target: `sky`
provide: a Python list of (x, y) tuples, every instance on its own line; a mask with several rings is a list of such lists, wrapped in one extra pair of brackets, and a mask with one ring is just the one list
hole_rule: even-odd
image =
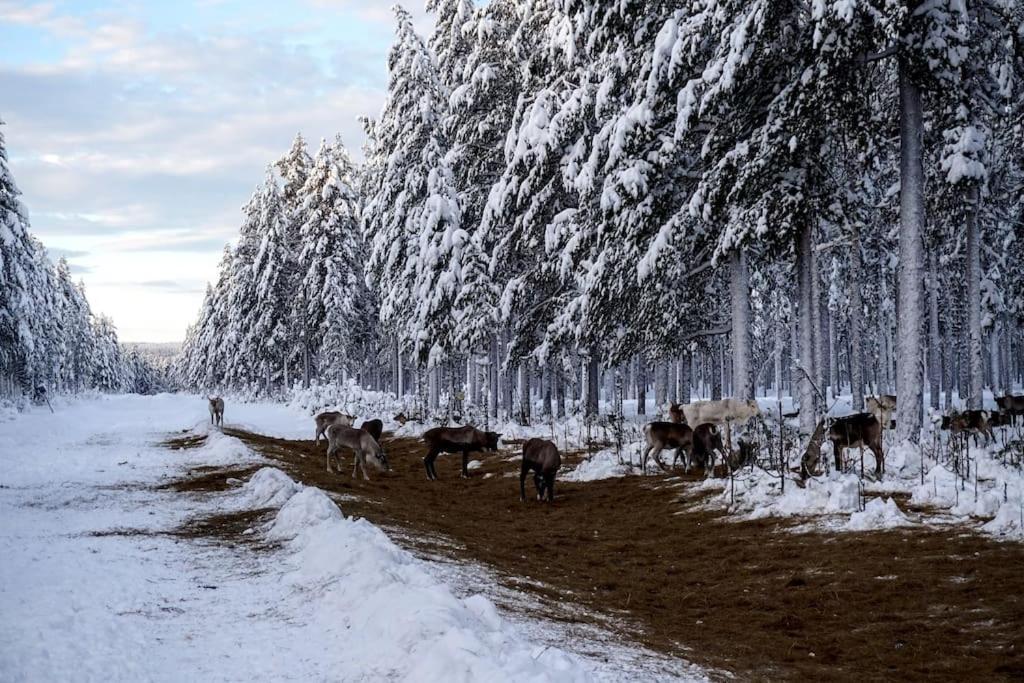
[[(224, 245), (237, 236), (242, 207), (264, 175), (266, 165), (283, 155), (300, 131), (314, 152), (321, 139), (340, 134), (357, 160), (364, 138), (358, 116), (376, 116), (385, 100), (386, 58), (393, 36), (392, 0), (228, 0), (16, 2), (0, 0), (0, 110), (11, 166), (29, 212), (32, 230), (55, 258), (64, 255), (85, 285), (93, 311), (112, 316), (122, 341), (179, 342), (198, 313), (206, 283), (214, 279)], [(421, 0), (403, 1), (424, 32), (430, 25)]]

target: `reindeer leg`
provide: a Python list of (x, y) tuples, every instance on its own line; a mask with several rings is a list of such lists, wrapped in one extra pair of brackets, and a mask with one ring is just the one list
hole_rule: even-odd
[(359, 461), (360, 451), (355, 449), (353, 452), (353, 466), (352, 477), (354, 480), (357, 476), (357, 469), (359, 465)]
[(524, 462), (521, 467), (520, 484), (521, 495), (520, 498), (521, 502), (525, 502), (525, 480), (527, 476), (528, 472), (528, 465)]
[(534, 483), (538, 501), (542, 501), (544, 492), (544, 485), (541, 473), (538, 471), (534, 473)]
[(436, 474), (433, 469), (433, 463), (437, 456), (437, 451), (432, 448), (424, 459), (425, 467), (428, 479), (432, 481), (437, 479)]
[(555, 475), (556, 474), (552, 473), (546, 477), (546, 485), (548, 502), (554, 502), (554, 491)]
[(370, 477), (368, 475), (365, 456), (364, 452), (360, 449), (357, 459), (365, 481), (370, 481)]
[[(666, 468), (660, 457), (660, 453), (663, 451), (663, 446), (659, 444), (654, 450), (652, 455), (656, 463), (663, 472)], [(646, 474), (646, 467), (645, 472)]]
[(469, 478), (468, 469), (469, 451), (463, 449), (462, 456), (462, 469), (461, 478)]
[(648, 458), (649, 454), (652, 450), (652, 446), (648, 445), (643, 454), (641, 460), (641, 465), (642, 473), (646, 474), (646, 465)]

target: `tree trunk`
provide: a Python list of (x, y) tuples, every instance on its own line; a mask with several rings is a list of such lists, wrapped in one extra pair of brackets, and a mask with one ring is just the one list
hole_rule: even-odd
[(800, 430), (803, 436), (810, 437), (816, 427), (817, 411), (813, 379), (816, 375), (814, 363), (815, 355), (814, 321), (816, 309), (813, 293), (814, 285), (812, 230), (809, 225), (803, 225), (797, 234), (796, 257), (799, 303), (798, 309), (799, 351), (795, 369), (799, 387), (800, 409)]
[(923, 112), (921, 92), (910, 73), (906, 61), (901, 58), (899, 68), (901, 131), (901, 174), (898, 282), (898, 310), (899, 342), (897, 346), (897, 438), (899, 442), (909, 441), (916, 444), (920, 438), (923, 385), (922, 368), (922, 288), (924, 261), (923, 238), (925, 219), (923, 154)]
[(817, 250), (813, 248), (815, 236), (812, 228), (812, 249), (809, 260), (811, 277), (811, 305), (813, 357), (812, 365), (814, 369), (812, 377), (817, 388), (823, 395), (826, 391), (825, 382), (826, 367), (824, 361), (824, 350), (826, 342), (823, 327), (821, 284)]
[(492, 336), (489, 346), (488, 385), (488, 397), (490, 409), (490, 416), (495, 419), (498, 419), (499, 393), (498, 377), (499, 365), (499, 358), (498, 341), (497, 336)]
[(929, 387), (930, 393), (929, 404), (932, 409), (937, 411), (940, 407), (941, 381), (942, 368), (941, 363), (941, 343), (939, 331), (938, 282), (936, 249), (932, 248), (929, 254), (928, 298), (929, 308), (929, 328), (928, 361)]
[(636, 357), (636, 371), (635, 375), (636, 385), (636, 400), (637, 404), (636, 411), (638, 415), (646, 415), (646, 390), (647, 380), (646, 363), (642, 354)]
[(711, 400), (722, 400), (722, 391), (724, 368), (725, 351), (723, 338), (720, 336), (715, 338), (714, 345), (714, 352), (711, 361), (711, 379), (712, 383), (711, 392)]
[(668, 393), (667, 401), (671, 403), (678, 403), (678, 362), (671, 358), (665, 361), (666, 365)]
[(864, 380), (862, 327), (863, 305), (861, 297), (862, 259), (859, 231), (855, 229), (851, 249), (851, 258), (848, 294), (850, 302), (849, 323), (849, 339), (851, 348), (849, 360), (852, 402), (852, 407), (855, 412), (860, 412), (864, 411), (865, 378)]
[(731, 332), (733, 359), (733, 396), (738, 399), (745, 400), (754, 398), (754, 390), (751, 357), (751, 310), (749, 284), (749, 272), (745, 254), (735, 251), (729, 255), (730, 270)]
[(692, 359), (689, 351), (685, 351), (681, 357), (679, 364), (679, 372), (678, 377), (679, 385), (678, 394), (678, 399), (680, 403), (686, 404), (690, 403), (691, 391)]
[(439, 370), (436, 366), (428, 370), (428, 383), (429, 387), (428, 402), (428, 408), (433, 413), (437, 411), (439, 407), (440, 390), (439, 383), (440, 385)]
[(599, 389), (598, 385), (599, 377), (599, 361), (596, 355), (592, 353), (586, 360), (586, 388), (585, 415), (588, 417), (596, 417), (599, 412)]
[(978, 219), (979, 195), (977, 186), (973, 185), (968, 189), (966, 198), (967, 208), (966, 221), (967, 289), (966, 302), (968, 317), (969, 349), (969, 397), (967, 401), (967, 408), (978, 410), (982, 408), (983, 387), (984, 383), (983, 368), (984, 363), (981, 328), (981, 267), (980, 240)]
[(776, 323), (773, 327), (775, 332), (774, 355), (774, 389), (777, 400), (781, 402), (782, 398), (783, 370), (783, 359), (785, 342), (783, 336), (784, 326), (780, 323)]
[(520, 399), (519, 422), (522, 425), (529, 425), (531, 414), (531, 389), (530, 362), (529, 358), (523, 358), (519, 364), (519, 393)]
[(560, 419), (565, 417), (566, 412), (565, 401), (565, 384), (563, 374), (563, 367), (560, 357), (555, 363), (553, 369), (554, 392), (555, 398), (555, 416)]
[(663, 359), (659, 359), (655, 366), (655, 396), (656, 412), (664, 409), (667, 405), (669, 390), (669, 363)]

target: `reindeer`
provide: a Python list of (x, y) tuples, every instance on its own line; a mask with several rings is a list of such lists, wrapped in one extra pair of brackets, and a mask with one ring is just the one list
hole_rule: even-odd
[(868, 412), (875, 416), (884, 430), (890, 428), (892, 424), (892, 418), (897, 406), (897, 397), (894, 395), (883, 394), (876, 397), (872, 396), (866, 397), (865, 402), (865, 406)]
[(868, 447), (874, 454), (876, 461), (875, 476), (880, 477), (884, 471), (884, 461), (882, 447), (882, 428), (879, 419), (871, 413), (858, 413), (844, 417), (838, 418), (830, 425), (828, 437), (833, 446), (836, 470), (842, 471), (842, 458), (844, 450), (851, 447)]
[(685, 423), (686, 420), (684, 412), (681, 405), (673, 402), (670, 405), (668, 412), (669, 421), (678, 424)]
[(686, 471), (689, 472), (691, 468), (693, 441), (693, 431), (688, 424), (679, 424), (672, 422), (651, 422), (644, 426), (644, 433), (647, 445), (641, 460), (642, 471), (646, 474), (646, 466), (649, 455), (653, 452), (654, 460), (662, 470), (667, 470), (660, 458), (661, 451), (666, 448), (676, 449), (672, 464), (674, 468), (682, 450)]
[(359, 428), (370, 434), (378, 443), (383, 432), (383, 424), (381, 420), (377, 419), (363, 421)]
[(344, 447), (354, 451), (354, 462), (352, 478), (356, 478), (358, 469), (362, 469), (363, 479), (369, 481), (366, 464), (368, 454), (371, 464), (379, 470), (386, 471), (391, 470), (385, 453), (376, 440), (366, 431), (341, 424), (330, 424), (326, 431), (328, 446), (326, 459), (328, 472), (334, 472), (332, 465), (332, 457)]
[(550, 441), (538, 438), (531, 438), (524, 445), (520, 481), (521, 502), (525, 502), (525, 481), (529, 471), (534, 471), (534, 481), (538, 500), (543, 500), (546, 494), (548, 502), (553, 502), (555, 476), (561, 465), (560, 455), (557, 446)]
[(692, 442), (692, 455), (695, 461), (703, 462), (705, 470), (705, 477), (713, 476), (715, 465), (716, 453), (721, 453), (726, 464), (731, 466), (732, 460), (725, 457), (726, 450), (721, 437), (721, 433), (716, 425), (711, 423), (705, 423), (697, 426), (693, 431)]
[(212, 425), (217, 426), (223, 426), (224, 401), (221, 397), (208, 396), (210, 419)]
[(680, 406), (684, 414), (686, 423), (692, 427), (706, 423), (720, 424), (731, 423), (741, 426), (745, 425), (752, 417), (760, 416), (761, 413), (756, 401), (735, 399), (731, 398), (717, 401), (699, 401)]
[(318, 445), (320, 437), (324, 434), (331, 425), (336, 424), (351, 427), (356, 417), (335, 411), (328, 411), (319, 414), (314, 418), (316, 427), (315, 444)]
[(941, 429), (948, 430), (955, 435), (963, 433), (974, 435), (976, 446), (978, 433), (985, 437), (985, 445), (995, 441), (988, 411), (980, 410), (969, 410), (958, 413), (953, 413), (942, 418)]
[(1024, 395), (1006, 395), (995, 399), (1000, 410), (1006, 417), (1009, 424), (1015, 426), (1017, 416), (1024, 416)]
[(733, 424), (742, 427), (746, 425), (750, 419), (762, 415), (755, 400), (743, 400), (730, 398), (725, 400), (695, 402), (681, 406), (687, 424), (694, 428), (704, 423), (721, 424), (726, 424), (725, 438), (727, 451), (732, 452), (731, 429)]
[(464, 426), (455, 428), (443, 427), (431, 429), (424, 433), (423, 438), (428, 447), (428, 452), (424, 459), (425, 466), (429, 480), (437, 480), (437, 475), (435, 465), (436, 458), (441, 453), (462, 453), (462, 478), (468, 478), (468, 457), (470, 452), (491, 451), (496, 451), (501, 434), (493, 432), (478, 430), (470, 426)]

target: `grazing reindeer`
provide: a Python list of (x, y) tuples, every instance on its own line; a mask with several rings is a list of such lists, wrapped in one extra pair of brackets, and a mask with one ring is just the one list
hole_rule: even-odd
[(685, 414), (680, 404), (671, 403), (668, 412), (669, 421), (675, 423), (680, 424), (686, 422)]
[(328, 428), (332, 425), (337, 424), (345, 426), (352, 426), (355, 418), (350, 415), (335, 411), (329, 411), (318, 414), (314, 419), (316, 427), (315, 442), (318, 445), (320, 437), (325, 434)]
[(379, 442), (383, 431), (383, 424), (381, 420), (377, 419), (364, 421), (359, 428), (370, 434), (374, 439), (374, 440)]
[(942, 417), (941, 429), (947, 430), (956, 435), (963, 433), (975, 435), (975, 442), (977, 446), (977, 435), (982, 434), (985, 438), (985, 445), (995, 441), (988, 411), (980, 410), (970, 410)]
[(879, 419), (871, 413), (858, 413), (836, 419), (829, 429), (828, 437), (833, 446), (836, 470), (842, 471), (842, 458), (844, 450), (851, 447), (868, 447), (874, 454), (876, 461), (875, 475), (879, 478), (884, 471), (884, 462), (882, 448), (882, 428)]
[(403, 411), (394, 416), (393, 420), (399, 424), (400, 426), (404, 426), (409, 420)]
[(894, 395), (883, 394), (876, 397), (872, 396), (866, 397), (865, 402), (865, 406), (868, 412), (875, 416), (884, 430), (890, 428), (892, 424), (892, 418), (897, 406), (897, 397)]
[(462, 453), (462, 478), (468, 478), (468, 458), (470, 452), (491, 451), (496, 451), (501, 434), (499, 433), (478, 430), (470, 426), (464, 426), (456, 428), (443, 427), (431, 429), (424, 433), (423, 438), (428, 447), (428, 452), (424, 459), (425, 466), (429, 480), (437, 480), (437, 475), (435, 465), (436, 458), (441, 453)]
[(692, 457), (691, 453), (693, 446), (693, 431), (688, 424), (679, 424), (672, 422), (651, 422), (644, 426), (644, 433), (647, 445), (641, 459), (642, 471), (646, 474), (646, 466), (649, 455), (653, 452), (654, 460), (662, 470), (666, 469), (660, 458), (661, 451), (666, 448), (676, 449), (672, 464), (674, 468), (682, 450), (684, 457), (684, 464), (688, 473), (690, 469)]
[(370, 461), (378, 470), (389, 471), (390, 467), (385, 453), (378, 443), (370, 434), (365, 431), (341, 424), (330, 424), (326, 431), (328, 445), (327, 456), (327, 472), (333, 472), (332, 464), (332, 457), (344, 447), (353, 450), (355, 456), (352, 477), (356, 478), (358, 469), (361, 469), (365, 480), (369, 480), (366, 467), (367, 455)]
[(211, 424), (217, 426), (222, 426), (223, 422), (224, 402), (222, 398), (218, 397), (208, 396), (209, 408)]
[(1016, 420), (1017, 416), (1024, 416), (1024, 395), (1017, 396), (1013, 395), (1007, 395), (995, 399), (1001, 411), (1006, 417), (1010, 425), (1016, 425)]
[(692, 450), (693, 459), (704, 464), (706, 478), (712, 476), (714, 472), (716, 453), (723, 453), (723, 461), (730, 465), (732, 460), (725, 458), (726, 451), (721, 437), (721, 433), (716, 425), (709, 423), (699, 425), (693, 430), (692, 441), (693, 445)]
[(561, 465), (560, 455), (556, 445), (550, 441), (538, 438), (531, 438), (524, 445), (520, 481), (521, 501), (525, 502), (525, 481), (529, 471), (534, 471), (534, 480), (538, 500), (543, 500), (546, 494), (548, 502), (553, 502), (555, 476)]

